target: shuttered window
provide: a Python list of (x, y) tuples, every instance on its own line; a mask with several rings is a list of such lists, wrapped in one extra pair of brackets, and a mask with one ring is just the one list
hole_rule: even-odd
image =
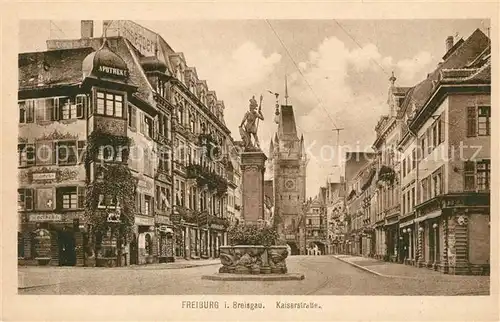
[(472, 136), (476, 136), (477, 132), (476, 123), (477, 123), (476, 116), (476, 107), (474, 106), (471, 106), (467, 107), (467, 136), (471, 137)]
[(33, 205), (34, 197), (33, 199), (34, 190), (32, 189), (26, 188), (28, 189), (18, 189), (18, 210), (33, 210)]
[(475, 190), (475, 162), (471, 161), (465, 161), (464, 164), (464, 190), (466, 191), (470, 191)]

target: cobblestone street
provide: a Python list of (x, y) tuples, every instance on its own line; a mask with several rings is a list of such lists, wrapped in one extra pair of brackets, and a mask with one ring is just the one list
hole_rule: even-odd
[(396, 264), (385, 263), (371, 266), (389, 273), (390, 277), (381, 276), (354, 266), (332, 256), (292, 256), (287, 260), (289, 272), (305, 274), (305, 280), (281, 282), (231, 282), (202, 280), (200, 276), (217, 272), (219, 266), (218, 261), (199, 261), (193, 266), (181, 263), (147, 266), (133, 266), (118, 268), (70, 268), (48, 267), (19, 267), (19, 294), (133, 295), (148, 295), (152, 294), (167, 295), (221, 294), (254, 295), (428, 295), (489, 295), (489, 276), (450, 276), (427, 270)]

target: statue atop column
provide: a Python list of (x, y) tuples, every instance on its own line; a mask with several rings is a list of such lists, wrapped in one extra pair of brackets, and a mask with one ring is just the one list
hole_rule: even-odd
[[(250, 100), (249, 109), (245, 114), (243, 119), (239, 127), (241, 137), (245, 147), (245, 151), (251, 151), (260, 150), (259, 140), (257, 133), (259, 119), (264, 121), (264, 118), (261, 109), (261, 105), (263, 97), (261, 94), (260, 98), (260, 102), (258, 105), (254, 95)], [(253, 136), (254, 142), (253, 144), (251, 138)], [(258, 111), (256, 110), (258, 106)]]

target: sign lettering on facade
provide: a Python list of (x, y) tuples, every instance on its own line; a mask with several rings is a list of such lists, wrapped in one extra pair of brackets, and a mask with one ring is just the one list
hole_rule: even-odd
[(49, 214), (29, 214), (29, 221), (34, 222), (54, 221), (62, 221), (62, 216), (61, 214), (57, 214), (51, 213)]
[(108, 75), (124, 77), (128, 77), (128, 71), (126, 70), (101, 65), (98, 67), (98, 71), (101, 73), (108, 74)]
[(139, 225), (148, 226), (152, 226), (154, 223), (154, 218), (153, 218), (135, 217), (135, 224)]
[(169, 222), (168, 217), (166, 216), (157, 215), (156, 218), (156, 222), (162, 224), (168, 224)]
[(144, 56), (155, 56), (157, 49), (157, 34), (129, 20), (113, 20), (111, 21), (106, 21), (110, 24), (106, 32), (107, 36), (121, 36), (129, 40), (134, 47)]
[(55, 180), (56, 178), (56, 174), (55, 172), (52, 172), (48, 173), (34, 173), (32, 174), (32, 178), (34, 181), (45, 180)]

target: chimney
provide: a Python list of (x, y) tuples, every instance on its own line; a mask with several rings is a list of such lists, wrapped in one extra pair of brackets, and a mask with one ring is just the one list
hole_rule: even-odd
[(446, 53), (448, 53), (453, 46), (454, 44), (454, 37), (452, 36), (448, 36), (446, 39)]
[(82, 20), (81, 23), (81, 38), (84, 39), (93, 38), (93, 20)]

